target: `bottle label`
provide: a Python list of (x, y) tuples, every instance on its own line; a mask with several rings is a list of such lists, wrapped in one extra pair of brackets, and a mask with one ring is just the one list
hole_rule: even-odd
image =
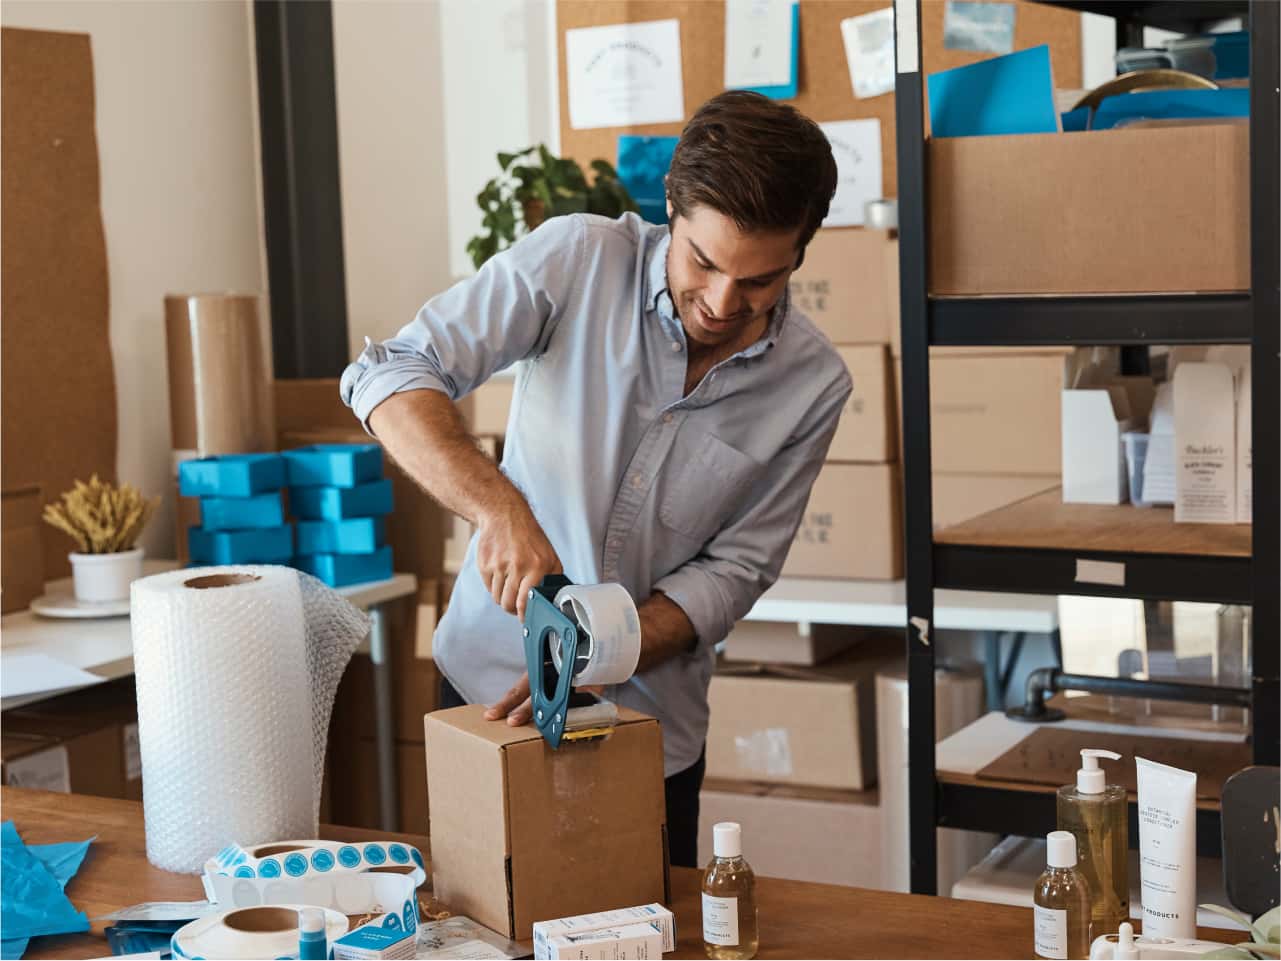
[(1034, 906), (1034, 948), (1037, 956), (1050, 959), (1067, 959), (1067, 911), (1063, 909), (1054, 909)]
[(739, 944), (738, 898), (722, 898), (703, 893), (702, 898), (703, 935), (705, 942), (722, 946), (733, 946)]

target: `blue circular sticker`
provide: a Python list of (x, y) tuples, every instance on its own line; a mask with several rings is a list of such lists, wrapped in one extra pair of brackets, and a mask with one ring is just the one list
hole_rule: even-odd
[(360, 864), (361, 856), (359, 851), (355, 846), (347, 845), (339, 849), (338, 854), (338, 862), (345, 868), (351, 869), (356, 867)]
[(413, 900), (407, 900), (403, 908), (404, 924), (406, 930), (417, 930), (417, 906)]
[(409, 860), (409, 855), (405, 846), (401, 844), (395, 843), (389, 846), (389, 853), (392, 860), (399, 864), (406, 864)]
[(415, 848), (411, 848), (410, 851), (411, 856), (415, 864), (420, 868), (425, 868), (423, 857), (419, 851)]
[(381, 846), (374, 844), (367, 844), (364, 849), (364, 855), (365, 859), (369, 864), (377, 866), (383, 864), (386, 859), (386, 853)]
[(402, 926), (400, 917), (394, 914), (388, 914), (383, 921), (383, 927), (389, 929), (399, 930)]
[(327, 849), (322, 848), (313, 852), (311, 860), (312, 865), (318, 872), (329, 872), (333, 867), (335, 862), (333, 854)]
[(235, 869), (233, 877), (242, 878), (253, 878), (255, 875), (253, 868), (247, 865), (241, 865)]
[(280, 863), (276, 859), (268, 858), (259, 863), (258, 873), (260, 878), (278, 878), (281, 873)]
[(308, 864), (306, 857), (302, 854), (295, 852), (288, 855), (284, 861), (284, 867), (287, 874), (293, 877), (300, 877), (306, 873)]

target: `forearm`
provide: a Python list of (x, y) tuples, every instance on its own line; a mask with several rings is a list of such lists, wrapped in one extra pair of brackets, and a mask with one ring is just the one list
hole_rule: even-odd
[(523, 497), (492, 459), (482, 452), (469, 434), (453, 402), (441, 391), (424, 389), (393, 394), (375, 408), (369, 418), (370, 427), (391, 456), (410, 477), (446, 508), (477, 525), (483, 524), (486, 518), (525, 504)]
[(682, 608), (661, 592), (655, 592), (638, 607), (641, 630), (641, 653), (637, 668), (638, 673), (649, 669), (664, 661), (692, 650), (697, 640), (695, 628)]

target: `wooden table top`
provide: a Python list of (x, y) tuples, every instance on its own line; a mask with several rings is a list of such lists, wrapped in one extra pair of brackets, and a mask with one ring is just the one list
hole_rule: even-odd
[[(759, 958), (1032, 958), (1032, 916), (1026, 908), (764, 878), (757, 880), (761, 939)], [(156, 868), (146, 860), (142, 808), (138, 802), (44, 792), (0, 787), (0, 817), (14, 821), (23, 840), (33, 844), (80, 840), (97, 834), (83, 865), (66, 890), (71, 902), (91, 918), (143, 901), (202, 899), (203, 889), (198, 876), (173, 874)], [(671, 958), (703, 958), (699, 872), (689, 869), (672, 869), (672, 908), (677, 916), (678, 946)], [(91, 958), (110, 954), (99, 922), (87, 934), (34, 938), (26, 958)], [(323, 826), (321, 837), (338, 840), (390, 838), (380, 831)], [(413, 835), (394, 835), (426, 852), (428, 839)]]

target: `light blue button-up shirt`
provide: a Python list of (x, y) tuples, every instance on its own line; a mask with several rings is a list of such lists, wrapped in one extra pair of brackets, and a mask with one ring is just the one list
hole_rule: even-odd
[[(808, 319), (781, 299), (761, 340), (718, 364), (685, 396), (687, 340), (666, 284), (669, 231), (628, 214), (615, 221), (589, 215), (554, 217), (464, 281), (430, 300), (394, 339), (369, 346), (342, 376), (342, 396), (365, 426), (373, 409), (395, 392), (427, 388), (460, 399), (510, 364), (519, 363), (501, 468), (522, 492), (574, 583), (620, 582), (639, 603), (658, 590), (682, 608), (698, 633), (695, 647), (606, 692), (616, 702), (655, 716), (662, 723), (668, 777), (696, 763), (705, 742), (714, 647), (777, 578), (852, 385), (838, 353)], [(469, 702), (493, 703), (525, 672), (521, 624), (493, 601), (478, 572), (474, 537), (433, 644), (438, 668)]]

